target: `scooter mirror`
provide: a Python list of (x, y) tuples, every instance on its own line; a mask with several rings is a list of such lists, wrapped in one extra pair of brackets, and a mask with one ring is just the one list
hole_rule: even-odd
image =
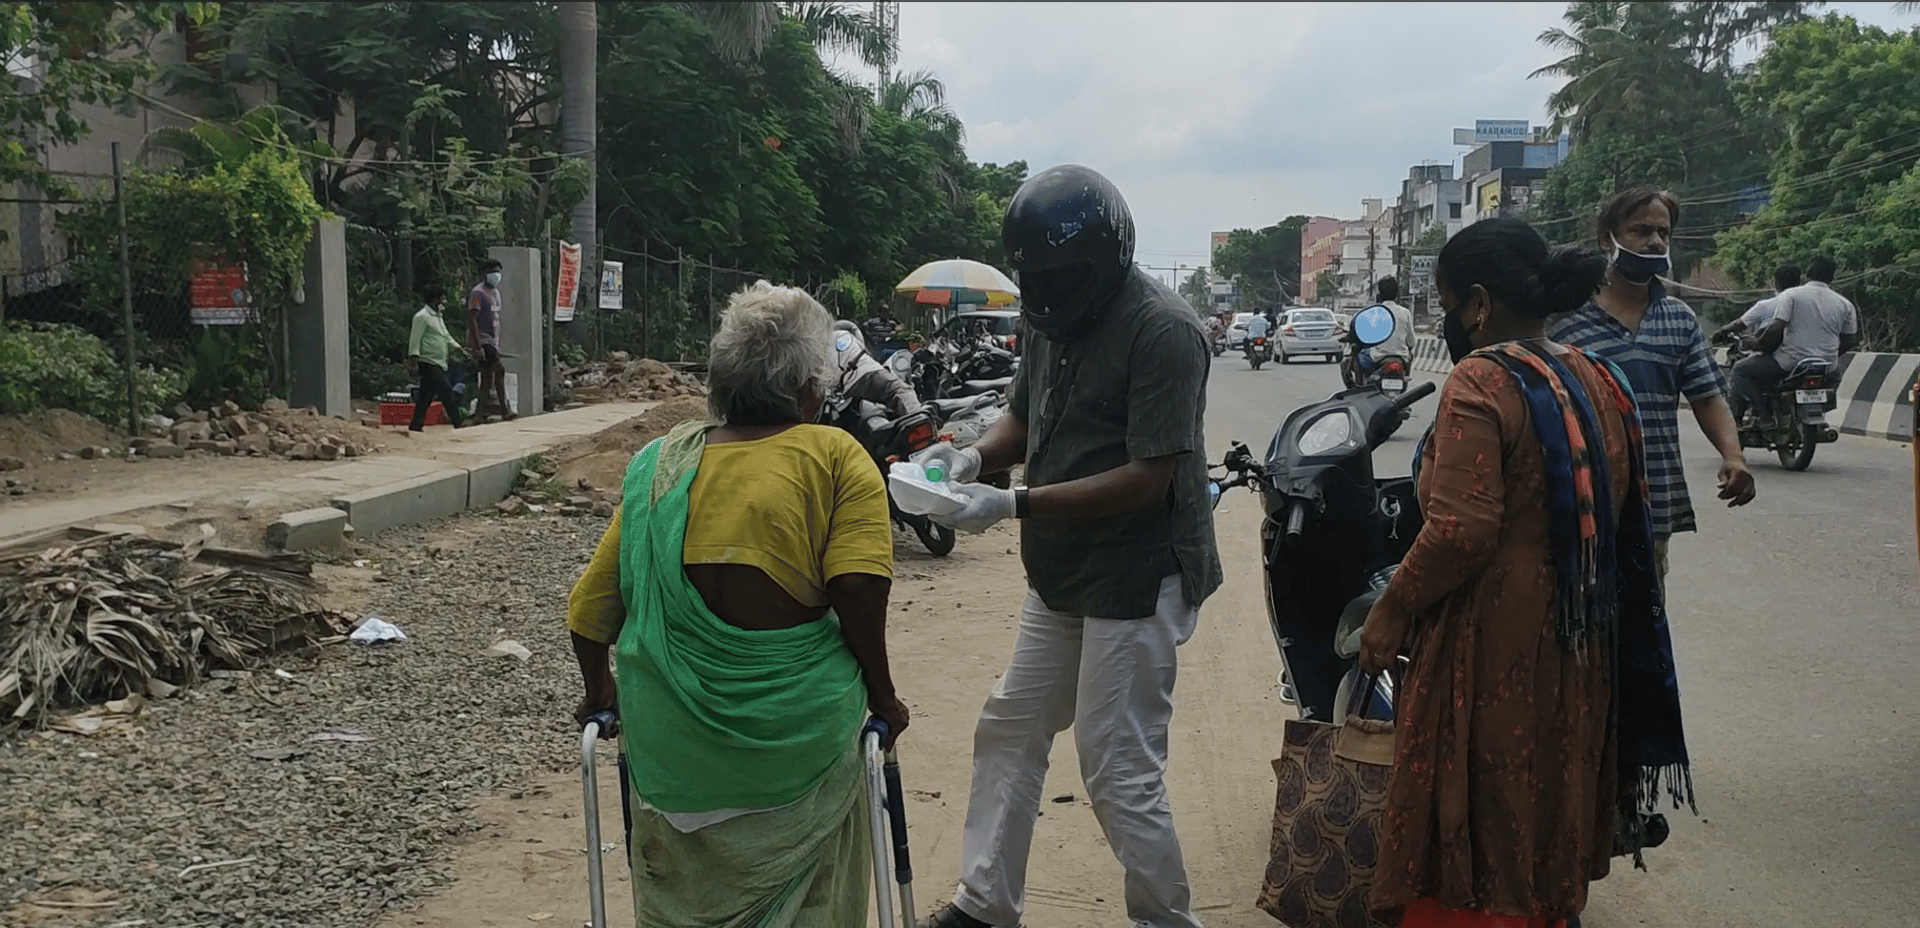
[(1360, 311), (1352, 319), (1352, 331), (1356, 340), (1363, 346), (1370, 347), (1384, 343), (1392, 336), (1396, 323), (1393, 313), (1385, 306), (1376, 304)]
[(1223, 494), (1222, 485), (1222, 481), (1212, 478), (1208, 478), (1208, 491), (1211, 508), (1216, 509)]

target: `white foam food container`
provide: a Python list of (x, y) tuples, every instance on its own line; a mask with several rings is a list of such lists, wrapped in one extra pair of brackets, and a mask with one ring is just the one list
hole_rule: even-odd
[(947, 515), (960, 511), (967, 503), (966, 497), (954, 492), (947, 483), (929, 481), (921, 465), (910, 462), (897, 462), (892, 465), (888, 476), (889, 486), (896, 504), (902, 511), (917, 515)]

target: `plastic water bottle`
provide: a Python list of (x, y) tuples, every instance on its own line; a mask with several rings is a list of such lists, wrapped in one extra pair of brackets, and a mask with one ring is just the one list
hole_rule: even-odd
[(929, 483), (936, 483), (945, 482), (947, 478), (943, 467), (937, 463), (929, 463), (924, 467), (924, 471), (926, 478)]

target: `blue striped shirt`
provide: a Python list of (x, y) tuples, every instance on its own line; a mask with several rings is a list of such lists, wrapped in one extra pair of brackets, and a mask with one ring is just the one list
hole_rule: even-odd
[(1687, 489), (1680, 447), (1679, 410), (1681, 397), (1693, 403), (1724, 394), (1724, 383), (1693, 309), (1656, 286), (1637, 333), (1630, 331), (1594, 302), (1549, 320), (1547, 335), (1555, 341), (1588, 349), (1614, 362), (1630, 380), (1643, 423), (1650, 500), (1655, 533), (1662, 535), (1698, 529)]

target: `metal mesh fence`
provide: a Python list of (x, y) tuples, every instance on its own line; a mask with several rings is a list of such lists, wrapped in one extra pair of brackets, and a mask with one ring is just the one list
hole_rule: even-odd
[(619, 265), (618, 301), (600, 299), (601, 278), (595, 275), (584, 288), (574, 322), (566, 335), (589, 354), (600, 356), (616, 351), (668, 361), (701, 361), (706, 358), (708, 347), (729, 299), (738, 290), (762, 279), (790, 284), (779, 275), (718, 265), (709, 260), (683, 254), (665, 258), (603, 247), (600, 262), (589, 262), (597, 272), (608, 261)]
[[(274, 286), (252, 278), (246, 265), (185, 236), (132, 229), (122, 255), (115, 185), (110, 177), (94, 179), (86, 199), (43, 207), (33, 248), (9, 248), (13, 260), (0, 269), (0, 337), (35, 332), (34, 354), (46, 354), (48, 345), (84, 344), (92, 361), (75, 379), (86, 383), (83, 400), (59, 391), (0, 391), (0, 413), (60, 404), (130, 428), (136, 420), (181, 400), (202, 408), (228, 398), (249, 406), (286, 394), (290, 317), (300, 296), (298, 280)], [(721, 264), (706, 256), (634, 252), (604, 246), (581, 269), (582, 284), (573, 322), (554, 325), (547, 360), (555, 367), (617, 351), (668, 361), (703, 362), (726, 303), (740, 289), (761, 278), (818, 292), (818, 282)], [(408, 329), (424, 276), (434, 274), (420, 262), (423, 248), (379, 229), (348, 223), (347, 246), (352, 393), (365, 398), (408, 387), (404, 364)], [(542, 314), (552, 314), (559, 241), (544, 242)], [(471, 281), (447, 281), (449, 329), (464, 330), (460, 295)], [(138, 196), (137, 184), (157, 182), (149, 174), (129, 173), (120, 194)], [(618, 263), (620, 272), (603, 299), (601, 272), (604, 260)], [(0, 366), (0, 379), (30, 384), (38, 375)]]

